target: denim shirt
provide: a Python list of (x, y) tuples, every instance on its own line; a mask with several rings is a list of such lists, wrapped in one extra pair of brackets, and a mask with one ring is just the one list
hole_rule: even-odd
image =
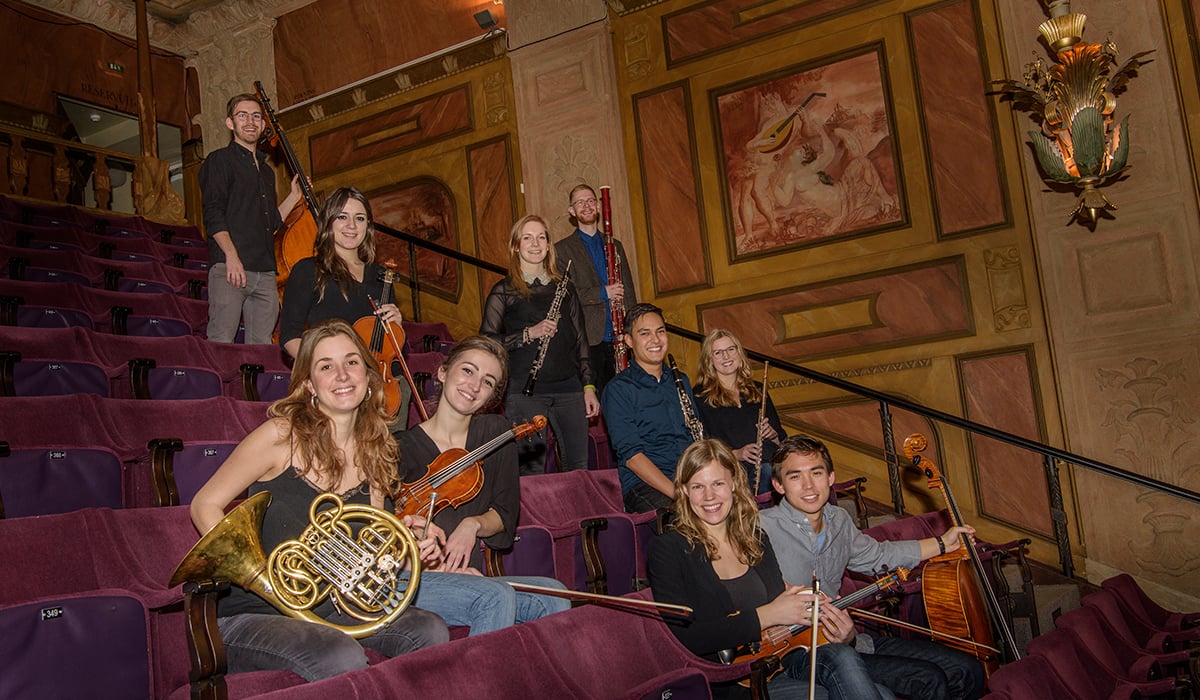
[[(627, 492), (642, 480), (625, 464), (630, 457), (642, 453), (658, 467), (668, 479), (673, 479), (679, 457), (693, 440), (686, 426), (677, 390), (670, 370), (664, 363), (660, 379), (656, 379), (634, 362), (605, 386), (602, 396), (602, 407), (610, 440), (618, 458), (619, 474), (623, 492)], [(680, 372), (688, 399), (694, 401), (688, 376)]]

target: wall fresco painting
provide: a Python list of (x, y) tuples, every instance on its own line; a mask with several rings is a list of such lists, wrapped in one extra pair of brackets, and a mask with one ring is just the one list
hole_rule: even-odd
[(898, 175), (897, 158), (879, 50), (877, 46), (867, 52), (809, 68), (716, 89), (712, 93), (720, 150), (724, 155), (719, 160), (726, 204), (726, 226), (732, 237), (733, 260), (868, 232), (903, 223), (906, 218)]
[[(439, 245), (457, 250), (459, 248), (453, 196), (444, 183), (430, 178), (401, 183), (398, 187), (369, 193), (375, 220), (393, 228)], [(417, 251), (418, 277), (423, 290), (456, 301), (460, 293), (459, 264), (444, 256), (428, 251)], [(408, 282), (410, 266), (407, 243), (385, 235), (377, 235), (377, 263), (394, 268), (404, 281)]]

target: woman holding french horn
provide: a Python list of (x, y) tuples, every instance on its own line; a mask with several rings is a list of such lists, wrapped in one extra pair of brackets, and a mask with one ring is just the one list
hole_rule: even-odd
[[(387, 427), (381, 377), (362, 342), (346, 322), (334, 320), (316, 326), (305, 333), (297, 353), (288, 395), (270, 406), (267, 421), (247, 435), (197, 494), (191, 505), (192, 521), (202, 534), (222, 520), (226, 507), (248, 488), (251, 495), (269, 490), (271, 498), (262, 520), (262, 546), (268, 552), (304, 531), (310, 520), (310, 506), (320, 494), (337, 494), (345, 504), (365, 504), (388, 510), (387, 497), (395, 478), (397, 446)], [(271, 669), (288, 669), (311, 681), (367, 666), (364, 646), (390, 657), (449, 640), (447, 626), (438, 615), (411, 606), (368, 637), (356, 640), (337, 628), (283, 615), (263, 598), (240, 587), (231, 587), (231, 593), (219, 601), (218, 624), (226, 649), (229, 673)], [(420, 536), (420, 560), (435, 565), (442, 555), (435, 533), (425, 533), (424, 518), (406, 518), (404, 524)], [(311, 612), (332, 623), (357, 622), (339, 613), (328, 599)]]
[[(558, 441), (564, 470), (587, 469), (587, 419), (600, 414), (600, 405), (592, 379), (587, 342), (579, 298), (567, 275), (559, 273), (545, 220), (535, 215), (528, 215), (515, 222), (510, 235), (509, 275), (494, 285), (486, 301), (480, 333), (501, 342), (509, 356), (508, 373), (512, 378), (506, 400), (506, 414), (514, 420), (525, 421), (536, 415), (546, 415)], [(537, 439), (521, 450), (521, 474), (544, 472), (546, 449), (544, 441)]]

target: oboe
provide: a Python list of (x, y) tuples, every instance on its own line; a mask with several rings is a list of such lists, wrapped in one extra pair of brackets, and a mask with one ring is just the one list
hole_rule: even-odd
[[(532, 396), (538, 374), (544, 362), (551, 338), (550, 334), (540, 338), (537, 354), (522, 392), (525, 396)], [(567, 291), (572, 261), (568, 261), (567, 267), (557, 285), (546, 319), (553, 321), (558, 321), (561, 315), (561, 306)]]
[(667, 357), (669, 366), (673, 376), (686, 426), (691, 434), (693, 441), (704, 439), (703, 426), (696, 413), (692, 400), (687, 393), (683, 383), (681, 374), (672, 355), (668, 353)]
[[(608, 282), (610, 284), (621, 282), (620, 267), (620, 259), (614, 241), (611, 212), (610, 186), (600, 186), (601, 211), (604, 236), (604, 249)], [(623, 300), (619, 303), (611, 299), (609, 300), (614, 339), (614, 353), (615, 371), (619, 373), (628, 367), (628, 347), (623, 343), (625, 313)]]

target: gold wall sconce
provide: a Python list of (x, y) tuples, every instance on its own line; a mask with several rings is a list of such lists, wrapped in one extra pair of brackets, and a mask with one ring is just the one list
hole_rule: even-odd
[(1029, 112), (1041, 123), (1041, 131), (1028, 131), (1043, 178), (1049, 182), (1065, 184), (1081, 190), (1069, 221), (1080, 220), (1093, 230), (1100, 216), (1118, 208), (1097, 188), (1126, 170), (1130, 145), (1129, 114), (1117, 124), (1115, 116), (1117, 99), (1152, 50), (1135, 54), (1115, 71), (1117, 48), (1110, 38), (1096, 45), (1082, 40), (1086, 15), (1070, 11), (1070, 0), (1044, 0), (1050, 17), (1037, 29), (1055, 55), (1048, 65), (1040, 56), (1026, 66), (1022, 80), (998, 80), (999, 92), (1012, 101), (1014, 109)]

